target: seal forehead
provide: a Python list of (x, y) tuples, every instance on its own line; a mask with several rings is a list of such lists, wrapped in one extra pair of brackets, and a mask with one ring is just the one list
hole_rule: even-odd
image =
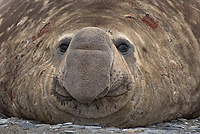
[[(78, 45), (78, 46), (80, 50), (80, 46), (83, 47), (84, 47), (84, 45), (92, 44), (91, 45), (91, 46), (94, 45), (98, 44), (98, 45), (96, 49), (98, 50), (102, 50), (107, 49), (103, 47), (107, 47), (107, 46), (103, 44), (108, 44), (108, 45), (109, 48), (112, 42), (106, 32), (105, 33), (102, 29), (94, 27), (87, 27), (82, 29), (74, 36), (73, 40), (72, 38), (72, 42), (73, 42)], [(72, 48), (77, 47), (75, 46), (77, 45), (73, 45), (73, 46), (70, 47)], [(102, 43), (103, 45), (101, 45)]]

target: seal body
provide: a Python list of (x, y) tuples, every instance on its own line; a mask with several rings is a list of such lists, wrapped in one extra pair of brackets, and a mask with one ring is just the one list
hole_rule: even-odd
[(199, 86), (200, 64), (200, 55), (199, 51), (200, 37), (199, 29), (200, 15), (200, 2), (197, 0), (181, 0), (177, 1), (169, 0), (165, 1), (155, 0), (114, 1), (86, 0), (81, 1), (47, 0), (43, 1), (33, 0), (2, 0), (0, 4), (0, 98), (0, 112), (10, 116), (16, 116), (22, 118), (34, 119), (51, 124), (67, 122), (73, 122), (77, 124), (84, 124), (99, 123), (107, 126), (128, 127), (133, 127), (142, 126), (178, 118), (193, 118), (200, 115), (200, 90)]

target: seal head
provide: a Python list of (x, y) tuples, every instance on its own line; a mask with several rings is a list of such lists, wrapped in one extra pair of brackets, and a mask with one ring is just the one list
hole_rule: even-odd
[[(124, 59), (120, 55), (113, 42), (107, 33), (101, 29), (96, 27), (87, 27), (78, 31), (73, 37), (70, 42), (64, 43), (62, 39), (57, 45), (61, 48), (59, 49), (63, 54), (63, 59), (56, 71), (53, 80), (54, 82), (52, 92), (58, 99), (58, 100), (62, 98), (64, 105), (72, 102), (77, 105), (76, 107), (81, 111), (84, 109), (89, 112), (84, 113), (83, 117), (92, 118), (108, 116), (108, 115), (125, 106), (131, 96), (133, 91), (132, 89), (133, 80), (132, 76), (125, 75), (130, 73), (127, 64)], [(106, 112), (98, 113), (93, 117), (92, 110), (107, 109), (108, 105), (110, 106), (110, 110), (106, 110)], [(120, 100), (114, 101), (108, 101), (111, 99), (117, 98)], [(100, 107), (98, 103), (103, 101)], [(112, 105), (115, 103), (121, 103), (120, 105), (118, 104)], [(77, 116), (81, 116), (80, 112), (78, 115), (74, 114)], [(74, 111), (69, 113), (75, 114)], [(122, 44), (122, 48), (126, 44)], [(72, 111), (71, 107), (68, 111)], [(123, 103), (119, 101), (122, 99)], [(114, 106), (116, 108), (111, 108)], [(124, 62), (124, 64), (120, 63)]]

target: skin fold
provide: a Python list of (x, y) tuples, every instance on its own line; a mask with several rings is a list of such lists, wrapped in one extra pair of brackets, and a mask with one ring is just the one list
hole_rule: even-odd
[(0, 0), (0, 7), (0, 112), (6, 115), (38, 120), (42, 122), (52, 124), (68, 122), (72, 122), (76, 124), (86, 124), (97, 123), (108, 126), (125, 127), (133, 127), (149, 125), (154, 123), (163, 122), (178, 118), (193, 118), (200, 115), (200, 91), (199, 87), (200, 63), (200, 55), (199, 51), (200, 37), (199, 29), (200, 15), (200, 0), (168, 0), (164, 1), (158, 0), (108, 0), (104, 1), (100, 0), (46, 0), (42, 1), (36, 0)]

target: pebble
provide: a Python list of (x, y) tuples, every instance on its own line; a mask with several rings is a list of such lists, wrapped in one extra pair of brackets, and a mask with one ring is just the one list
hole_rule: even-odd
[(5, 124), (4, 125), (0, 125), (0, 127), (7, 127), (9, 125)]
[(27, 122), (23, 122), (19, 123), (19, 126), (25, 128), (37, 128), (37, 126), (31, 123)]
[(48, 124), (44, 124), (40, 123), (37, 121), (21, 119), (14, 117), (10, 118), (0, 114), (0, 131), (4, 130), (5, 132), (9, 132), (11, 133), (16, 131), (13, 131), (13, 128), (17, 130), (16, 132), (21, 133), (42, 134), (88, 134), (86, 133), (95, 134), (101, 134), (103, 133), (108, 134), (112, 133), (125, 134), (135, 133), (140, 134), (162, 134), (160, 133), (169, 134), (181, 134), (179, 133), (189, 134), (193, 133), (196, 134), (200, 134), (200, 117), (193, 119), (189, 120), (180, 118), (182, 119), (173, 120), (169, 122), (156, 124), (145, 127), (129, 128), (122, 129), (114, 127), (103, 127), (98, 124), (99, 123), (89, 124), (85, 126), (81, 125), (76, 125), (70, 122), (65, 123), (61, 124), (52, 125)]
[(47, 134), (49, 133), (44, 132), (41, 134)]
[(86, 129), (102, 129), (102, 127), (98, 126), (85, 126)]
[(65, 123), (62, 125), (72, 125), (72, 122), (67, 122), (69, 123)]
[(0, 121), (0, 125), (6, 124), (7, 122), (7, 120), (5, 119), (1, 119)]
[(75, 131), (65, 130), (64, 129), (64, 133), (71, 134), (71, 133), (75, 133)]
[(184, 128), (184, 125), (180, 125), (174, 124), (170, 127), (180, 128)]
[(114, 127), (108, 127), (104, 129), (107, 129), (105, 130), (112, 131), (119, 131), (121, 129)]
[(58, 125), (54, 125), (56, 126), (52, 126), (51, 129), (58, 129), (62, 126)]

